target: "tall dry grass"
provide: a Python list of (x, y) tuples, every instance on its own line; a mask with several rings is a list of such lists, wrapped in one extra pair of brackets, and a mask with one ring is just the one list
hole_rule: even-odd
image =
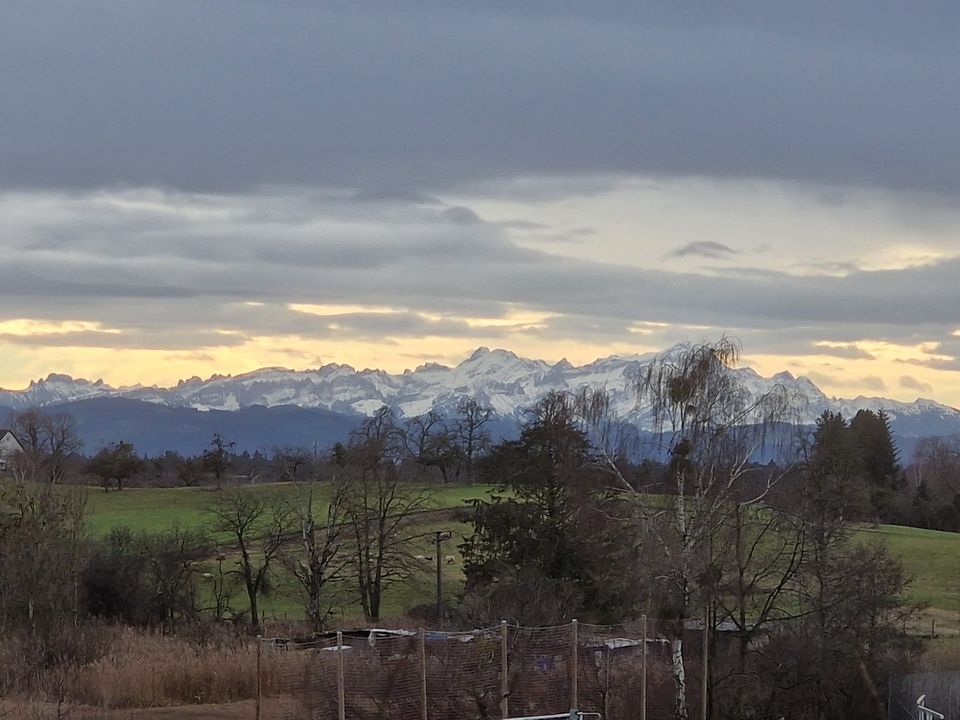
[[(107, 651), (100, 658), (60, 670), (55, 682), (48, 683), (48, 688), (55, 688), (57, 696), (71, 703), (104, 708), (134, 708), (213, 703), (228, 703), (255, 697), (257, 685), (257, 658), (256, 641), (244, 637), (198, 643), (187, 638), (127, 628), (115, 630)], [(262, 655), (261, 676), (264, 695), (281, 694), (303, 670), (304, 657), (296, 654), (266, 653)]]
[[(211, 625), (180, 628), (180, 635), (127, 627), (96, 625), (79, 631), (56, 662), (27, 675), (20, 671), (20, 661), (37, 644), (27, 635), (19, 635), (0, 646), (0, 699), (4, 694), (20, 703), (37, 702), (44, 706), (57, 702), (88, 708), (127, 709), (205, 704), (226, 704), (255, 698), (257, 686), (257, 641), (227, 627)], [(302, 695), (304, 682), (317, 683), (317, 660), (310, 653), (265, 651), (261, 654), (261, 678), (263, 697), (276, 699), (293, 698)], [(298, 636), (304, 628), (277, 624), (268, 628), (271, 635)], [(413, 626), (416, 622), (409, 618), (396, 618), (381, 624), (387, 627)], [(363, 618), (355, 618), (348, 626), (364, 626)], [(0, 711), (0, 720), (10, 717)], [(307, 666), (312, 662), (312, 670), (307, 674)]]
[(957, 642), (957, 638), (953, 636), (936, 639), (928, 642), (924, 651), (920, 657), (915, 660), (913, 672), (952, 672), (960, 668), (960, 646)]

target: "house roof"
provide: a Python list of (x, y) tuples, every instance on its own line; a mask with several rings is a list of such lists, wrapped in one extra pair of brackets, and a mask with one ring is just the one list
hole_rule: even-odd
[(0, 440), (4, 439), (8, 434), (14, 438), (18, 445), (22, 448), (22, 445), (17, 437), (12, 430), (5, 428), (0, 428)]

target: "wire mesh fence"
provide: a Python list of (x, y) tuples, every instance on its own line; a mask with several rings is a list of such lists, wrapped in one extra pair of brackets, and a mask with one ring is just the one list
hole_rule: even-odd
[(930, 672), (905, 675), (891, 678), (888, 691), (888, 716), (890, 720), (936, 720), (937, 716), (951, 718), (960, 717), (960, 672)]
[(650, 699), (661, 694), (670, 678), (668, 645), (654, 621), (643, 621), (631, 626), (596, 626), (573, 622), (563, 626), (530, 628), (507, 624), (464, 632), (441, 632), (418, 630), (365, 630), (334, 633), (302, 642), (266, 638), (260, 641), (265, 664), (275, 663), (282, 655), (284, 672), (271, 691), (283, 696), (286, 717), (325, 720), (441, 720), (488, 719), (568, 713), (572, 708), (610, 720), (660, 717), (660, 712), (646, 713)]

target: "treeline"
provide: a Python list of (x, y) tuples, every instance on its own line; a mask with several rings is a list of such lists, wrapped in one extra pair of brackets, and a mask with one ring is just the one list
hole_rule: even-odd
[[(36, 408), (12, 415), (7, 424), (25, 449), (7, 461), (7, 472), (19, 478), (52, 483), (100, 484), (105, 488), (220, 485), (226, 480), (260, 483), (300, 481), (308, 477), (330, 449), (281, 447), (266, 451), (236, 453), (231, 439), (214, 434), (205, 452), (193, 457), (169, 451), (158, 457), (146, 457), (131, 443), (122, 439), (95, 450), (91, 456), (83, 456), (73, 417), (67, 412), (48, 413)], [(861, 410), (848, 419), (832, 412), (824, 415), (810, 434), (791, 435), (793, 446), (803, 456), (817, 433), (847, 459), (844, 483), (851, 489), (847, 515), (850, 519), (960, 532), (960, 437), (925, 437), (916, 444), (911, 462), (903, 464), (884, 411)], [(477, 481), (479, 463), (494, 447), (489, 428), (493, 412), (474, 399), (464, 398), (451, 416), (432, 411), (420, 416), (393, 421), (395, 428), (389, 451), (394, 461), (415, 464), (422, 480), (439, 484)], [(618, 463), (634, 482), (655, 489), (667, 464), (662, 458), (662, 444), (651, 448), (639, 447), (634, 427), (614, 419), (606, 432), (618, 435), (619, 448)], [(331, 452), (343, 452), (342, 443)]]
[[(37, 407), (9, 416), (8, 426), (24, 448), (7, 461), (7, 472), (22, 480), (57, 483), (102, 484), (105, 488), (121, 490), (129, 486), (141, 487), (219, 485), (226, 479), (244, 480), (250, 483), (299, 481), (305, 479), (325, 455), (343, 453), (348, 443), (339, 443), (333, 448), (278, 447), (268, 451), (235, 453), (235, 442), (215, 433), (204, 453), (187, 457), (171, 450), (158, 457), (146, 457), (131, 442), (120, 439), (95, 450), (91, 456), (83, 456), (74, 418), (67, 412), (48, 413)], [(382, 408), (374, 415), (373, 424), (380, 423), (389, 414), (392, 423), (389, 452), (393, 459), (418, 466), (424, 479), (442, 483), (472, 482), (476, 477), (476, 461), (490, 450), (492, 410), (472, 398), (462, 398), (451, 415), (432, 410), (423, 415), (398, 421), (387, 407)]]
[(905, 493), (909, 498), (909, 505), (905, 505), (902, 519), (905, 524), (924, 528), (960, 532), (960, 437), (929, 437), (921, 440), (915, 448), (913, 461), (906, 469)]
[(838, 414), (828, 413), (819, 418), (812, 438), (822, 450), (828, 448), (830, 453), (843, 461), (836, 467), (846, 492), (843, 500), (845, 516), (853, 520), (894, 524), (955, 532), (960, 531), (960, 437), (925, 437), (916, 444), (911, 462), (903, 464), (885, 413), (861, 410), (849, 421)]

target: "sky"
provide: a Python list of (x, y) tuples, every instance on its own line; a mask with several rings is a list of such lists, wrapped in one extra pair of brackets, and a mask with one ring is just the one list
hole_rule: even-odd
[(458, 363), (479, 345), (508, 348), (524, 356), (576, 362), (731, 336), (743, 343), (744, 362), (767, 375), (782, 370), (809, 377), (833, 396), (927, 397), (960, 407), (960, 6), (952, 2), (627, 2), (406, 0), (402, 3), (287, 0), (6, 0), (0, 41), (0, 386), (15, 390), (52, 371), (122, 384), (172, 384), (181, 378), (280, 366), (302, 369), (333, 362), (398, 371), (428, 362)]

